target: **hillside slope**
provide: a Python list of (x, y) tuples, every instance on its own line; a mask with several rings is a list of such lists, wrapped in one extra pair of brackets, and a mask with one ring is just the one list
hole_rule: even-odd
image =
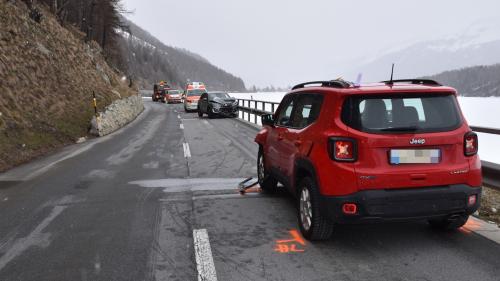
[(439, 73), (450, 70), (480, 65), (488, 65), (500, 63), (500, 34), (498, 31), (500, 24), (496, 22), (479, 23), (471, 26), (457, 34), (449, 36), (449, 37), (415, 43), (406, 47), (402, 47), (394, 46), (394, 49), (384, 50), (379, 54), (371, 56), (364, 61), (353, 63), (349, 70), (348, 77), (356, 77), (361, 72), (365, 81), (377, 81), (386, 80), (389, 76), (392, 63), (396, 63), (395, 72), (395, 78), (410, 78)]
[(456, 88), (460, 95), (478, 97), (484, 97), (495, 96), (500, 97), (500, 64), (494, 64), (496, 65), (484, 66), (477, 66), (444, 72), (439, 74), (427, 77), (428, 78), (436, 80), (445, 85), (448, 85)]
[(92, 100), (92, 92), (97, 93), (98, 107), (102, 109), (116, 99), (134, 94), (136, 90), (129, 89), (126, 83), (121, 82), (116, 72), (109, 67), (101, 54), (102, 51), (96, 43), (84, 44), (83, 35), (73, 28), (63, 28), (44, 6), (38, 6), (43, 15), (41, 23), (34, 22), (28, 15), (29, 11), (22, 1), (0, 1), (0, 167), (1, 171), (75, 141), (80, 137), (87, 135), (90, 122), (93, 115)]
[(178, 87), (183, 87), (187, 80), (204, 82), (210, 90), (245, 91), (245, 85), (242, 79), (235, 76), (213, 65), (204, 58), (187, 50), (171, 47), (166, 45), (146, 31), (127, 19), (123, 18), (124, 23), (130, 27), (131, 34), (123, 32), (121, 41), (122, 53), (128, 63), (128, 73), (140, 82), (139, 85), (145, 88), (152, 88), (153, 83), (162, 80), (166, 80)]

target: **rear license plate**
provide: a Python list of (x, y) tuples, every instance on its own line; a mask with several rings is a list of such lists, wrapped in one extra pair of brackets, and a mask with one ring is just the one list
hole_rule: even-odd
[(401, 164), (436, 164), (440, 162), (441, 158), (441, 149), (394, 149), (390, 151), (390, 164), (396, 165)]

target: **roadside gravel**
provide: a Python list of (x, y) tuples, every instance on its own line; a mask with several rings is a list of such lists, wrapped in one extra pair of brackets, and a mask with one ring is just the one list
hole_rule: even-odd
[(500, 227), (500, 191), (496, 189), (491, 188), (484, 186), (483, 188), (483, 192), (481, 200), (481, 206), (479, 210), (479, 218), (483, 219), (483, 220), (495, 222)]

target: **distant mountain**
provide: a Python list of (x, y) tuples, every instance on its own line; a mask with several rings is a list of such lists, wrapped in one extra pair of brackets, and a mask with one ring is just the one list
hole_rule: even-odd
[(483, 97), (495, 96), (500, 97), (500, 64), (494, 64), (496, 65), (484, 66), (477, 66), (465, 68), (457, 70), (443, 72), (443, 73), (427, 77), (425, 78), (436, 80), (442, 84), (451, 86), (457, 89), (460, 95), (466, 96)]
[(356, 73), (363, 73), (363, 81), (377, 81), (389, 79), (390, 74), (390, 68), (392, 63), (396, 63), (395, 72), (395, 78), (411, 78), (438, 73), (452, 69), (457, 69), (465, 67), (480, 65), (488, 65), (500, 63), (500, 27), (498, 23), (482, 23), (471, 26), (460, 34), (441, 39), (416, 43), (406, 47), (390, 50), (378, 55), (372, 56), (370, 58), (358, 61), (348, 72), (348, 77), (356, 77)]
[(130, 32), (121, 31), (122, 38), (120, 44), (125, 61), (126, 72), (135, 80), (139, 82), (139, 87), (148, 88), (152, 88), (153, 83), (161, 80), (165, 80), (177, 87), (183, 87), (188, 80), (204, 82), (209, 90), (245, 91), (245, 86), (243, 80), (211, 64), (208, 60), (197, 54), (191, 52), (185, 49), (171, 47), (166, 45), (152, 35), (129, 20), (123, 18), (124, 25), (129, 26)]

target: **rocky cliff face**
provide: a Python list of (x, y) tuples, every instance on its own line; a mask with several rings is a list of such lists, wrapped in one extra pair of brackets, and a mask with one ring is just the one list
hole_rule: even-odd
[(135, 95), (138, 90), (129, 88), (127, 81), (122, 81), (122, 75), (108, 65), (99, 46), (95, 42), (85, 43), (83, 34), (70, 26), (63, 27), (44, 6), (36, 6), (43, 15), (40, 24), (29, 17), (29, 11), (23, 1), (0, 1), (0, 171), (21, 163), (75, 141), (88, 133), (90, 122), (93, 116), (92, 93), (96, 93), (99, 111), (103, 109), (115, 100)]

